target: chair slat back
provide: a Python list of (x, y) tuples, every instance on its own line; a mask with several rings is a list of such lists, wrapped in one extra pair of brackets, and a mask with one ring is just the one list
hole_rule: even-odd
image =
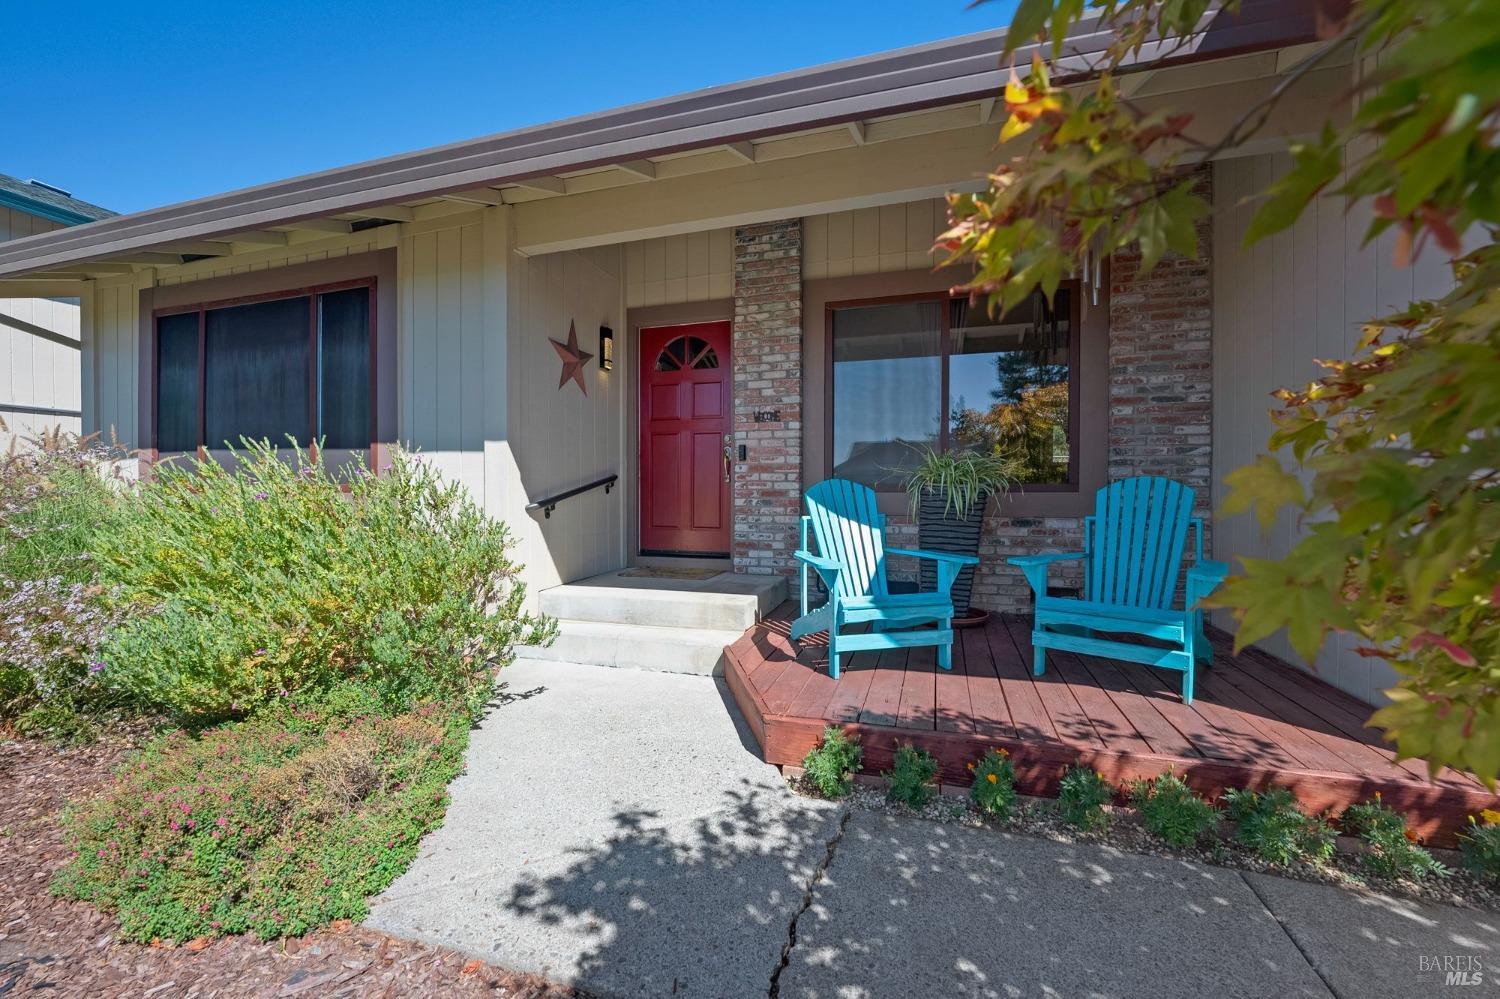
[(1192, 516), (1194, 490), (1164, 477), (1140, 476), (1121, 480), (1098, 490), (1090, 540), (1089, 599), (1127, 608), (1171, 609), (1181, 571), (1185, 539)]
[(884, 595), (887, 591), (882, 515), (878, 513), (875, 492), (867, 486), (835, 477), (816, 484), (806, 494), (806, 504), (819, 555), (840, 562), (844, 567), (837, 581), (841, 597)]

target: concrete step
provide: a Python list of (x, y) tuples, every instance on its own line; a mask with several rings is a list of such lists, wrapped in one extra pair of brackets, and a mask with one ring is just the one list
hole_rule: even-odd
[(645, 577), (622, 577), (617, 573), (609, 573), (588, 580), (552, 587), (539, 593), (539, 607), (543, 614), (562, 620), (673, 628), (744, 632), (787, 598), (787, 580), (782, 577), (738, 575), (727, 573), (704, 580), (661, 579)]
[(700, 675), (720, 675), (723, 670), (724, 649), (742, 636), (744, 629), (712, 629), (656, 626), (590, 620), (560, 619), (558, 638), (547, 648), (520, 647), (516, 650), (519, 657), (552, 661)]

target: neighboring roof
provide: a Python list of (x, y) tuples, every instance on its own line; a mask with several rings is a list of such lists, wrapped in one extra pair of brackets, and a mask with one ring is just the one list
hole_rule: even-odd
[[(994, 96), (1005, 83), (1000, 58), (1005, 32), (991, 31), (810, 68), (362, 163), (0, 244), (0, 276), (30, 273), (173, 241), (202, 239), (571, 171)], [(1314, 41), (1313, 6), (1302, 0), (1247, 0), (1233, 17), (1213, 8), (1203, 17), (1201, 30), (1175, 50), (1171, 63), (1183, 63)], [(1111, 37), (1091, 19), (1081, 22), (1066, 42), (1063, 72), (1082, 78)], [(1156, 60), (1161, 47), (1148, 45), (1139, 56), (1141, 63)], [(1030, 60), (1031, 45), (1015, 54), (1019, 64)]]
[(70, 226), (115, 217), (118, 213), (75, 198), (55, 188), (33, 180), (24, 180), (0, 173), (0, 206), (6, 207)]

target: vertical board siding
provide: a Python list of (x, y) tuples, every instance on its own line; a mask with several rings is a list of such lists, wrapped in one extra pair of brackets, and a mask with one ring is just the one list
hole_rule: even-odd
[[(513, 259), (509, 305), (508, 400), (510, 444), (520, 496), (511, 507), (613, 474), (625, 475), (625, 413), (630, 357), (618, 348), (613, 371), (600, 372), (596, 356), (583, 367), (587, 396), (571, 381), (559, 388), (561, 361), (548, 340), (566, 341), (570, 321), (576, 326), (580, 350), (597, 355), (599, 326), (623, 330), (623, 247), (609, 247)], [(527, 565), (527, 579), (534, 589), (589, 576), (623, 566), (626, 499), (623, 482), (608, 494), (598, 489), (563, 502), (549, 518), (533, 513), (512, 525), (521, 540), (518, 555)]]
[(808, 280), (866, 274), (898, 272), (933, 267), (935, 260), (930, 251), (935, 239), (946, 227), (946, 206), (940, 198), (811, 216), (804, 219), (804, 247), (803, 278)]
[[(0, 418), (8, 429), (0, 431), (0, 450), (7, 448), (15, 437), (24, 438), (56, 425), (73, 432), (81, 431), (81, 417), (24, 413), (6, 406), (25, 406), (78, 411), (80, 407), (80, 350), (36, 336), (25, 329), (4, 323), (5, 317), (78, 341), (80, 336), (80, 312), (77, 299), (20, 299), (0, 297)], [(0, 207), (0, 242), (64, 228), (61, 224), (7, 207)]]
[(626, 307), (631, 308), (725, 299), (732, 295), (732, 264), (733, 230), (727, 228), (635, 241), (622, 245)]
[[(1409, 301), (1444, 294), (1452, 284), (1443, 259), (1429, 249), (1413, 267), (1397, 268), (1393, 261), (1392, 236), (1362, 245), (1371, 215), (1367, 204), (1347, 211), (1341, 198), (1318, 198), (1294, 227), (1247, 248), (1241, 244), (1255, 207), (1248, 200), (1290, 167), (1289, 157), (1277, 153), (1227, 160), (1215, 163), (1214, 290), (1214, 505), (1217, 509), (1226, 496), (1224, 476), (1263, 454), (1270, 431), (1271, 393), (1279, 387), (1304, 385), (1320, 375), (1314, 358), (1347, 358), (1354, 353), (1362, 321), (1402, 309)], [(1319, 677), (1369, 702), (1380, 703), (1397, 676), (1385, 662), (1358, 655), (1353, 636), (1332, 635), (1314, 664)], [(1290, 550), (1300, 535), (1294, 519), (1284, 512), (1266, 535), (1249, 516), (1217, 519), (1213, 533), (1215, 558), (1278, 557)], [(1273, 654), (1297, 661), (1283, 633), (1260, 643)], [(1227, 628), (1233, 623), (1220, 612), (1215, 622)]]

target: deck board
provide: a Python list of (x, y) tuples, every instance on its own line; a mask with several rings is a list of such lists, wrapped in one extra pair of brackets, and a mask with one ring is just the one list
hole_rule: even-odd
[(1049, 651), (1044, 676), (1031, 676), (1030, 622), (1016, 617), (993, 617), (986, 626), (957, 632), (952, 672), (938, 669), (932, 647), (846, 653), (837, 681), (827, 675), (827, 646), (821, 635), (793, 644), (787, 635), (795, 608), (786, 603), (726, 649), (726, 682), (769, 763), (798, 764), (828, 724), (840, 725), (862, 737), (868, 772), (884, 769), (899, 744), (911, 741), (935, 753), (946, 782), (965, 783), (967, 765), (992, 745), (1008, 749), (1017, 763), (1018, 781), (1027, 793), (1055, 793), (1056, 781), (1072, 762), (1096, 767), (1117, 783), (1174, 769), (1203, 793), (1216, 794), (1229, 787), (1281, 785), (1293, 790), (1309, 809), (1336, 811), (1381, 792), (1387, 802), (1408, 812), (1417, 831), (1446, 844), (1481, 807), (1500, 807), (1500, 801), (1470, 775), (1446, 771), (1428, 782), (1423, 761), (1395, 761), (1393, 752), (1365, 722), (1370, 709), (1315, 677), (1254, 649), (1235, 657), (1226, 636), (1214, 631), (1215, 666), (1197, 673), (1197, 696), (1192, 706), (1181, 703), (1179, 673), (1084, 655)]

